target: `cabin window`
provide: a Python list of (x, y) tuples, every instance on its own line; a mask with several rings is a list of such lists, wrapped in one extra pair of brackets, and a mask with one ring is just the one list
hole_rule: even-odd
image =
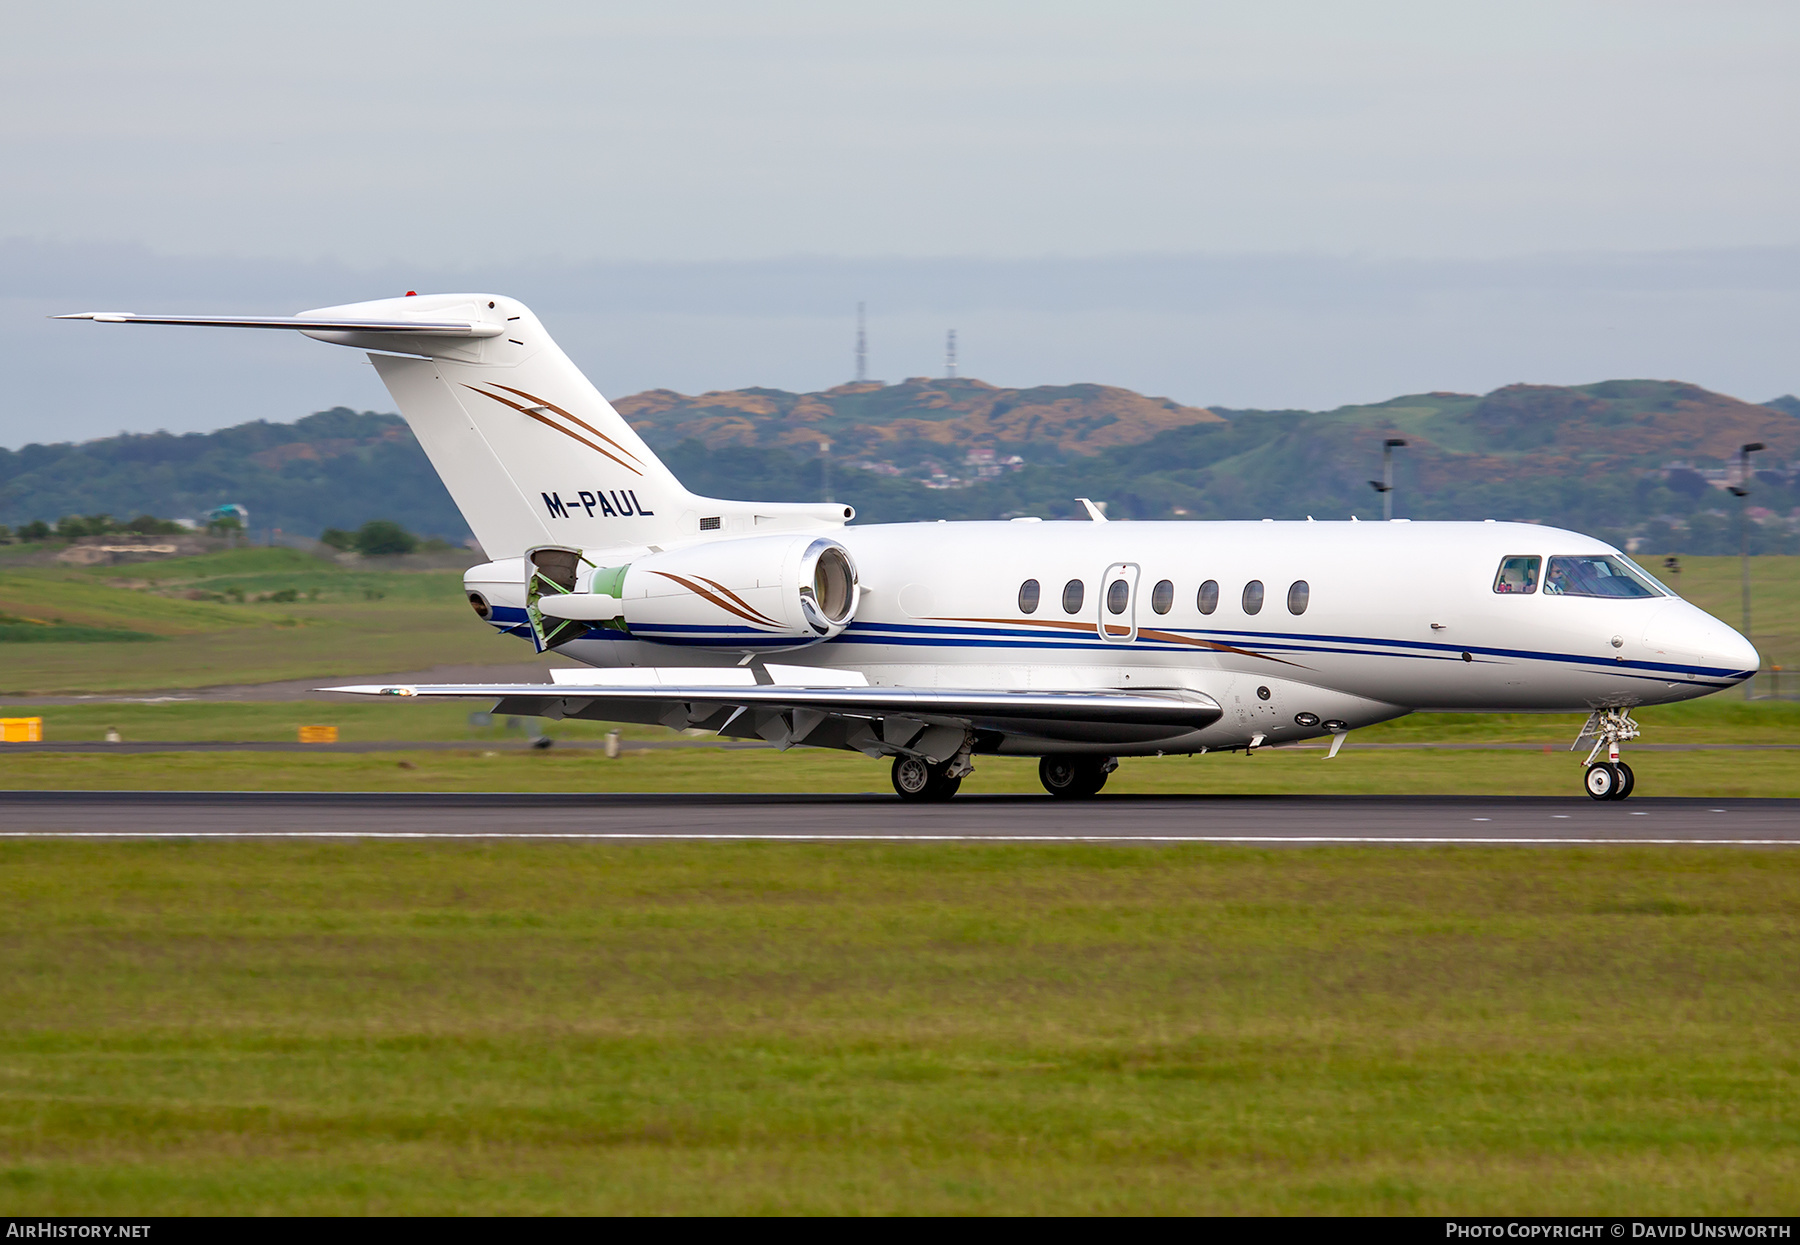
[(1018, 596), (1018, 606), (1021, 612), (1028, 614), (1035, 613), (1040, 601), (1040, 585), (1038, 580), (1028, 578), (1021, 586)]
[(1169, 613), (1172, 607), (1174, 595), (1173, 583), (1167, 579), (1157, 582), (1152, 591), (1151, 605), (1154, 612), (1160, 615)]
[(1073, 615), (1081, 610), (1084, 599), (1085, 591), (1083, 582), (1078, 579), (1071, 579), (1065, 586), (1062, 596), (1062, 603), (1065, 613)]
[(1636, 570), (1623, 558), (1606, 555), (1551, 557), (1544, 582), (1544, 594), (1595, 597), (1624, 598), (1657, 597), (1665, 594), (1644, 574)]
[(1210, 615), (1217, 609), (1219, 595), (1219, 586), (1216, 580), (1209, 579), (1200, 586), (1197, 595), (1197, 608), (1202, 615)]
[(1309, 603), (1310, 589), (1307, 581), (1301, 580), (1291, 584), (1287, 596), (1287, 607), (1290, 613), (1297, 616), (1305, 613)]
[(1128, 604), (1130, 591), (1128, 582), (1119, 578), (1109, 586), (1107, 594), (1107, 607), (1110, 613), (1117, 615), (1123, 614)]
[(1252, 580), (1243, 588), (1242, 603), (1243, 612), (1248, 615), (1257, 615), (1263, 606), (1265, 589), (1262, 581)]
[(1542, 559), (1534, 555), (1515, 555), (1502, 558), (1492, 590), (1497, 594), (1531, 594), (1537, 590)]

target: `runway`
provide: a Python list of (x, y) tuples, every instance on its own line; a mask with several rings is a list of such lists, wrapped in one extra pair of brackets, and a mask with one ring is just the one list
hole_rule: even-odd
[(1800, 846), (1800, 799), (1635, 799), (1615, 804), (1575, 798), (1328, 796), (1102, 796), (1091, 801), (1061, 802), (1042, 796), (972, 796), (937, 805), (906, 805), (891, 795), (449, 794), (372, 793), (0, 792), (0, 839), (229, 839), (613, 841), (660, 840), (837, 842), (1202, 843), (1302, 846), (1355, 845), (1473, 845), (1562, 846), (1613, 844), (1773, 847)]

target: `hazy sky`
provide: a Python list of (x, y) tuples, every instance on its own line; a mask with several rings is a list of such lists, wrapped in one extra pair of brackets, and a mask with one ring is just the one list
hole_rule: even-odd
[(0, 52), (0, 314), (13, 406), (0, 405), (0, 445), (148, 426), (207, 427), (249, 416), (288, 418), (331, 403), (389, 406), (351, 353), (300, 343), (153, 334), (124, 345), (121, 330), (42, 323), (41, 315), (123, 297), (129, 309), (289, 310), (449, 281), (551, 299), (548, 323), (607, 392), (763, 383), (811, 387), (845, 378), (850, 303), (867, 296), (877, 333), (876, 372), (891, 377), (937, 370), (944, 327), (960, 328), (972, 373), (1008, 383), (1091, 378), (1232, 405), (1330, 405), (1422, 388), (1672, 374), (1760, 399), (1800, 385), (1794, 347), (1800, 323), (1800, 5), (1785, 3), (1322, 3), (592, 4), (91, 4), (9, 5)]

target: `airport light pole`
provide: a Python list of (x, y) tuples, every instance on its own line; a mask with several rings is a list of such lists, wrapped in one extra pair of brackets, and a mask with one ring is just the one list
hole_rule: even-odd
[(1388, 438), (1383, 442), (1383, 480), (1368, 482), (1383, 497), (1383, 520), (1392, 520), (1392, 453), (1393, 449), (1408, 446), (1406, 439)]
[[(1750, 568), (1748, 558), (1748, 517), (1747, 513), (1750, 476), (1749, 454), (1766, 449), (1765, 443), (1744, 443), (1740, 449), (1740, 476), (1739, 485), (1728, 490), (1739, 499), (1740, 553), (1742, 592), (1743, 635), (1754, 644), (1752, 633), (1752, 612)], [(1744, 685), (1746, 701), (1753, 698), (1754, 674)]]

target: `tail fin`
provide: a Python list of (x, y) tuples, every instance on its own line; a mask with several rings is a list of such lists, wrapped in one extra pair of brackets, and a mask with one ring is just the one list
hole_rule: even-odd
[(319, 340), (364, 349), (488, 556), (505, 558), (544, 544), (589, 549), (665, 544), (707, 533), (842, 525), (854, 512), (843, 505), (723, 502), (690, 494), (557, 346), (530, 310), (514, 299), (484, 294), (440, 294), (389, 299), (312, 310), (293, 317), (142, 316), (126, 313), (84, 313), (76, 318), (128, 322), (295, 329)]

